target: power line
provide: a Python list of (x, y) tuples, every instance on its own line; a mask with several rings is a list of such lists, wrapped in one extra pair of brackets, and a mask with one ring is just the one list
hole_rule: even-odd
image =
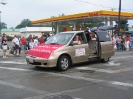
[[(114, 12), (114, 10), (118, 10), (120, 8), (115, 8), (107, 6), (99, 5), (98, 5), (94, 3), (89, 2), (81, 0), (74, 0), (76, 1), (88, 4), (92, 4), (92, 5), (101, 7), (113, 10)], [(133, 9), (122, 9), (120, 10), (131, 12), (133, 12)]]

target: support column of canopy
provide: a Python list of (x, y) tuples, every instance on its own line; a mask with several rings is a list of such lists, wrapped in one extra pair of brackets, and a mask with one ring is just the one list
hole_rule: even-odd
[(60, 23), (56, 22), (56, 33), (59, 33), (59, 24)]
[[(110, 26), (113, 26), (113, 21), (111, 17), (110, 18)], [(110, 30), (110, 34), (113, 35), (113, 30), (114, 29)]]
[(73, 21), (73, 29), (75, 32), (76, 28), (76, 21)]
[(54, 23), (52, 21), (52, 32), (54, 32)]
[(108, 21), (106, 17), (105, 20), (105, 25), (108, 26)]

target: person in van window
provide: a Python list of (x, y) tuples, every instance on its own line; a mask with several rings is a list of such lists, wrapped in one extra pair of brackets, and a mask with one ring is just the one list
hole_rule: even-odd
[(6, 57), (7, 45), (7, 40), (5, 36), (3, 36), (2, 41), (3, 54), (3, 58), (8, 58)]
[(78, 44), (81, 44), (81, 40), (80, 40), (78, 35), (76, 35), (75, 40), (76, 41), (78, 41)]
[(95, 34), (92, 35), (92, 40), (96, 40)]

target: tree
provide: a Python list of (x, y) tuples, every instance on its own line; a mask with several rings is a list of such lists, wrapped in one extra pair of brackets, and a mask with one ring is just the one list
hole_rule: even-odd
[(15, 27), (16, 28), (21, 28), (28, 27), (32, 27), (32, 25), (29, 19), (23, 19), (20, 24)]
[(20, 24), (19, 24), (14, 28), (18, 28), (18, 29), (26, 27), (42, 27), (44, 26), (40, 24), (36, 25), (32, 25), (29, 19), (23, 19)]
[[(128, 20), (121, 20), (120, 23), (120, 29), (122, 29), (124, 31), (128, 31)], [(115, 25), (116, 29), (118, 26), (119, 25)], [(118, 21), (115, 22), (118, 24)]]
[(0, 23), (1, 25), (0, 30), (4, 28), (7, 28), (7, 24), (3, 22)]

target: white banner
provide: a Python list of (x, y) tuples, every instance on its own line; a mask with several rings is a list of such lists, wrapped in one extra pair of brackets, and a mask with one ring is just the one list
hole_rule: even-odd
[(78, 48), (80, 49), (75, 49), (75, 56), (81, 56), (85, 55), (85, 48)]

